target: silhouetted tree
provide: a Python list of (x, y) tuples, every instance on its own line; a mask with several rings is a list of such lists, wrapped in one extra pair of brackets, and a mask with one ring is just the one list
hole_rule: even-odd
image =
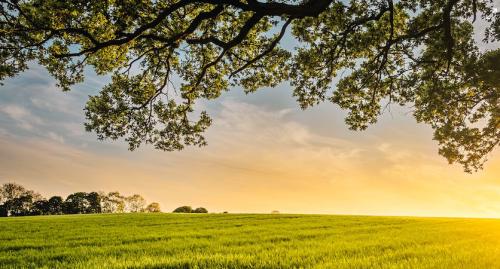
[(0, 204), (0, 217), (8, 217), (8, 211), (6, 205), (2, 204)]
[(6, 202), (15, 198), (18, 198), (25, 194), (26, 194), (27, 190), (22, 186), (18, 184), (14, 183), (4, 183), (0, 188), (0, 204), (2, 204)]
[(10, 205), (10, 211), (11, 215), (16, 216), (27, 216), (31, 214), (33, 210), (34, 205), (33, 204), (33, 198), (31, 195), (27, 194), (17, 198), (13, 198), (5, 203)]
[(49, 203), (47, 200), (43, 199), (41, 200), (40, 200), (33, 202), (33, 206), (32, 210), (31, 215), (46, 215), (50, 214), (50, 210)]
[(31, 196), (33, 201), (37, 201), (43, 199), (43, 197), (38, 193), (32, 190), (28, 190), (21, 185), (20, 185), (16, 183), (4, 183), (0, 188), (0, 204), (1, 204), (9, 200), (11, 200), (15, 198), (19, 198), (22, 196)]
[(150, 204), (146, 207), (146, 212), (153, 213), (157, 213), (161, 212), (160, 206), (159, 203), (154, 202)]
[(92, 193), (88, 193), (85, 198), (87, 199), (88, 203), (88, 207), (86, 208), (85, 213), (100, 213), (102, 212), (101, 205), (101, 196), (96, 192), (90, 192)]
[(63, 212), (66, 214), (85, 214), (88, 209), (90, 205), (89, 201), (87, 199), (87, 193), (83, 192), (78, 192), (76, 193), (70, 194), (66, 199), (63, 205)]
[(193, 211), (191, 206), (182, 206), (177, 208), (172, 212), (175, 213), (191, 213)]
[(199, 207), (195, 209), (191, 212), (194, 213), (208, 213), (208, 210), (202, 207)]
[(0, 203), (2, 206), (2, 215), (23, 216), (34, 214), (36, 210), (34, 207), (34, 203), (44, 198), (41, 195), (31, 190), (28, 190), (22, 186), (18, 184), (14, 183), (4, 183), (0, 188)]
[(63, 214), (63, 204), (64, 203), (62, 197), (58, 196), (52, 196), (48, 201), (49, 213), (53, 215)]
[[(14, 202), (12, 198), (11, 200), (8, 200), (3, 203), (2, 206), (6, 216), (12, 216), (12, 212), (13, 202)], [(13, 198), (16, 199), (18, 198)]]

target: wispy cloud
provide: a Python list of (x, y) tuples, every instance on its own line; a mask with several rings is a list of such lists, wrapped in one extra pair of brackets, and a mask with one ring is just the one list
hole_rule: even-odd
[(61, 135), (57, 134), (54, 132), (49, 132), (47, 136), (50, 138), (50, 139), (62, 144), (63, 142), (64, 144), (64, 139)]
[(23, 129), (28, 130), (33, 130), (35, 126), (39, 126), (43, 124), (43, 120), (40, 118), (34, 115), (27, 109), (21, 106), (13, 104), (8, 104), (0, 107), (0, 112), (14, 121), (17, 126)]

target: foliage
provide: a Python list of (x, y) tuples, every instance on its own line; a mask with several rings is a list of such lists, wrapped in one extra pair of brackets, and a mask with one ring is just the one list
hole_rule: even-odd
[(9, 212), (7, 207), (8, 206), (4, 204), (0, 204), (0, 217), (8, 217)]
[(2, 217), (11, 215), (18, 216), (24, 216), (31, 215), (36, 208), (34, 207), (34, 203), (36, 203), (42, 199), (41, 195), (31, 190), (27, 190), (22, 186), (18, 184), (14, 183), (4, 183), (0, 188), (0, 215)]
[(191, 212), (194, 213), (208, 213), (208, 210), (207, 209), (202, 207), (199, 207), (195, 209)]
[[(299, 104), (304, 109), (324, 101), (330, 101), (348, 111), (346, 122), (351, 129), (360, 131), (375, 122), (390, 104), (411, 106), (416, 120), (430, 125), (440, 146), (439, 153), (447, 158), (450, 163), (461, 163), (467, 172), (481, 168), (487, 156), (500, 142), (499, 83), (498, 79), (500, 50), (480, 51), (473, 37), (473, 23), (479, 17), (488, 24), (483, 42), (500, 42), (500, 13), (494, 13), (493, 0), (367, 0), (359, 1), (321, 0), (288, 1), (198, 0), (120, 1), (4, 0), (0, 10), (0, 80), (26, 70), (30, 60), (38, 60), (57, 80), (62, 90), (69, 90), (73, 84), (83, 81), (84, 68), (91, 65), (98, 74), (111, 74), (112, 80), (98, 95), (90, 97), (85, 109), (87, 131), (95, 131), (100, 139), (125, 138), (132, 150), (147, 142), (162, 150), (179, 150), (188, 145), (206, 145), (203, 133), (210, 125), (212, 119), (203, 111), (193, 111), (196, 100), (217, 98), (232, 86), (240, 84), (247, 92), (289, 81)], [(296, 48), (283, 48), (279, 44), (287, 32), (298, 43)], [(176, 88), (170, 81), (175, 78), (180, 80)]]
[(192, 207), (190, 206), (182, 206), (177, 208), (172, 212), (175, 213), (192, 213), (193, 211)]
[[(5, 183), (0, 188), (1, 199), (0, 208), (0, 217), (17, 216), (44, 215), (77, 214), (117, 213), (125, 212), (125, 206), (128, 212), (143, 212), (146, 202), (144, 198), (138, 194), (133, 195), (125, 198), (117, 192), (104, 193), (92, 192), (88, 193), (84, 192), (78, 192), (71, 194), (64, 200), (59, 196), (53, 196), (48, 200), (44, 199), (41, 195), (18, 184), (14, 183)], [(158, 203), (152, 203), (147, 207), (148, 212), (161, 212)]]
[(33, 205), (31, 212), (30, 211), (28, 215), (46, 215), (50, 214), (50, 206), (48, 201), (44, 199), (41, 200), (37, 201), (36, 201), (32, 203)]
[(102, 209), (103, 213), (121, 213), (125, 211), (125, 197), (119, 194), (121, 193), (118, 192), (109, 192), (107, 195), (102, 193), (101, 195), (102, 199), (101, 198), (102, 204)]
[(24, 195), (7, 201), (5, 204), (9, 209), (11, 214), (15, 216), (28, 216), (32, 212), (34, 207), (33, 204), (33, 198), (32, 196), (28, 194), (29, 195)]
[(11, 182), (3, 184), (0, 188), (0, 204), (12, 199), (19, 198), (23, 196), (31, 196), (35, 201), (38, 200), (42, 199), (41, 195), (31, 190), (27, 190), (22, 186), (18, 184)]
[(194, 209), (190, 206), (182, 206), (177, 208), (172, 212), (175, 213), (208, 213), (208, 211), (207, 209), (203, 207), (199, 207), (195, 209)]
[(83, 214), (88, 212), (90, 207), (90, 203), (87, 199), (87, 193), (83, 192), (78, 192), (69, 195), (63, 204), (63, 213), (66, 214)]
[(92, 193), (88, 193), (86, 197), (85, 197), (89, 204), (88, 208), (86, 213), (100, 213), (102, 212), (101, 203), (101, 199), (100, 195), (96, 192), (90, 192)]
[(146, 200), (140, 195), (139, 194), (135, 194), (131, 196), (126, 198), (127, 208), (128, 208), (128, 212), (143, 212), (145, 209), (146, 204)]
[(267, 268), (337, 268), (341, 269), (364, 268), (478, 268), (500, 268), (500, 249), (498, 245), (500, 238), (500, 220), (490, 219), (388, 217), (268, 214), (124, 214), (112, 215), (102, 215), (50, 216), (0, 219), (0, 238), (8, 240), (0, 240), (0, 268), (103, 268)]
[(11, 200), (15, 198), (18, 198), (25, 194), (27, 191), (24, 187), (18, 184), (14, 183), (4, 183), (0, 189), (0, 203), (3, 203), (7, 201), (7, 200)]
[(52, 196), (48, 201), (49, 214), (55, 215), (62, 214), (63, 212), (63, 201), (62, 197), (58, 196)]
[(145, 211), (151, 213), (157, 213), (161, 212), (160, 206), (159, 203), (154, 202), (150, 204), (146, 207)]

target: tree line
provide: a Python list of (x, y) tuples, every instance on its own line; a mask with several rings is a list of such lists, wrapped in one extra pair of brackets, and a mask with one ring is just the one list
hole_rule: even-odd
[(78, 192), (68, 195), (65, 200), (60, 196), (53, 196), (48, 199), (46, 199), (36, 192), (28, 189), (16, 183), (5, 183), (0, 188), (0, 217), (17, 216), (49, 215), (72, 214), (112, 213), (139, 212), (150, 212), (152, 213), (161, 212), (159, 203), (154, 202), (147, 204), (145, 199), (141, 195), (137, 194), (129, 196), (124, 196), (117, 192), (111, 192), (107, 193), (101, 192)]

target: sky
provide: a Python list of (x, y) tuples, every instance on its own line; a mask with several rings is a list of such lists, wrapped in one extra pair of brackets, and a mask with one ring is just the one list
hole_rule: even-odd
[(349, 131), (343, 120), (345, 113), (332, 104), (327, 102), (304, 111), (299, 108), (288, 85), (284, 84), (274, 88), (265, 88), (248, 95), (238, 88), (232, 89), (219, 99), (199, 104), (201, 109), (206, 109), (213, 119), (213, 124), (206, 133), (208, 146), (200, 148), (188, 148), (180, 152), (163, 152), (146, 145), (133, 152), (128, 151), (124, 141), (98, 141), (95, 134), (85, 132), (83, 107), (89, 95), (95, 94), (108, 80), (89, 71), (85, 82), (76, 86), (69, 92), (63, 92), (55, 86), (55, 82), (42, 67), (32, 64), (29, 70), (7, 81), (0, 88), (0, 183), (15, 182), (37, 191), (46, 197), (57, 195), (65, 196), (76, 191), (119, 191), (127, 196), (138, 192), (150, 202), (159, 202), (166, 213), (181, 205), (204, 206), (211, 212), (245, 212), (268, 213), (274, 210), (289, 213), (477, 217), (500, 218), (500, 153), (498, 148), (491, 154), (483, 170), (473, 174), (464, 173), (460, 165), (450, 165), (437, 152), (437, 143), (432, 140), (432, 131), (429, 126), (416, 123), (409, 108), (399, 108), (394, 106), (381, 117), (378, 123), (361, 132)]

